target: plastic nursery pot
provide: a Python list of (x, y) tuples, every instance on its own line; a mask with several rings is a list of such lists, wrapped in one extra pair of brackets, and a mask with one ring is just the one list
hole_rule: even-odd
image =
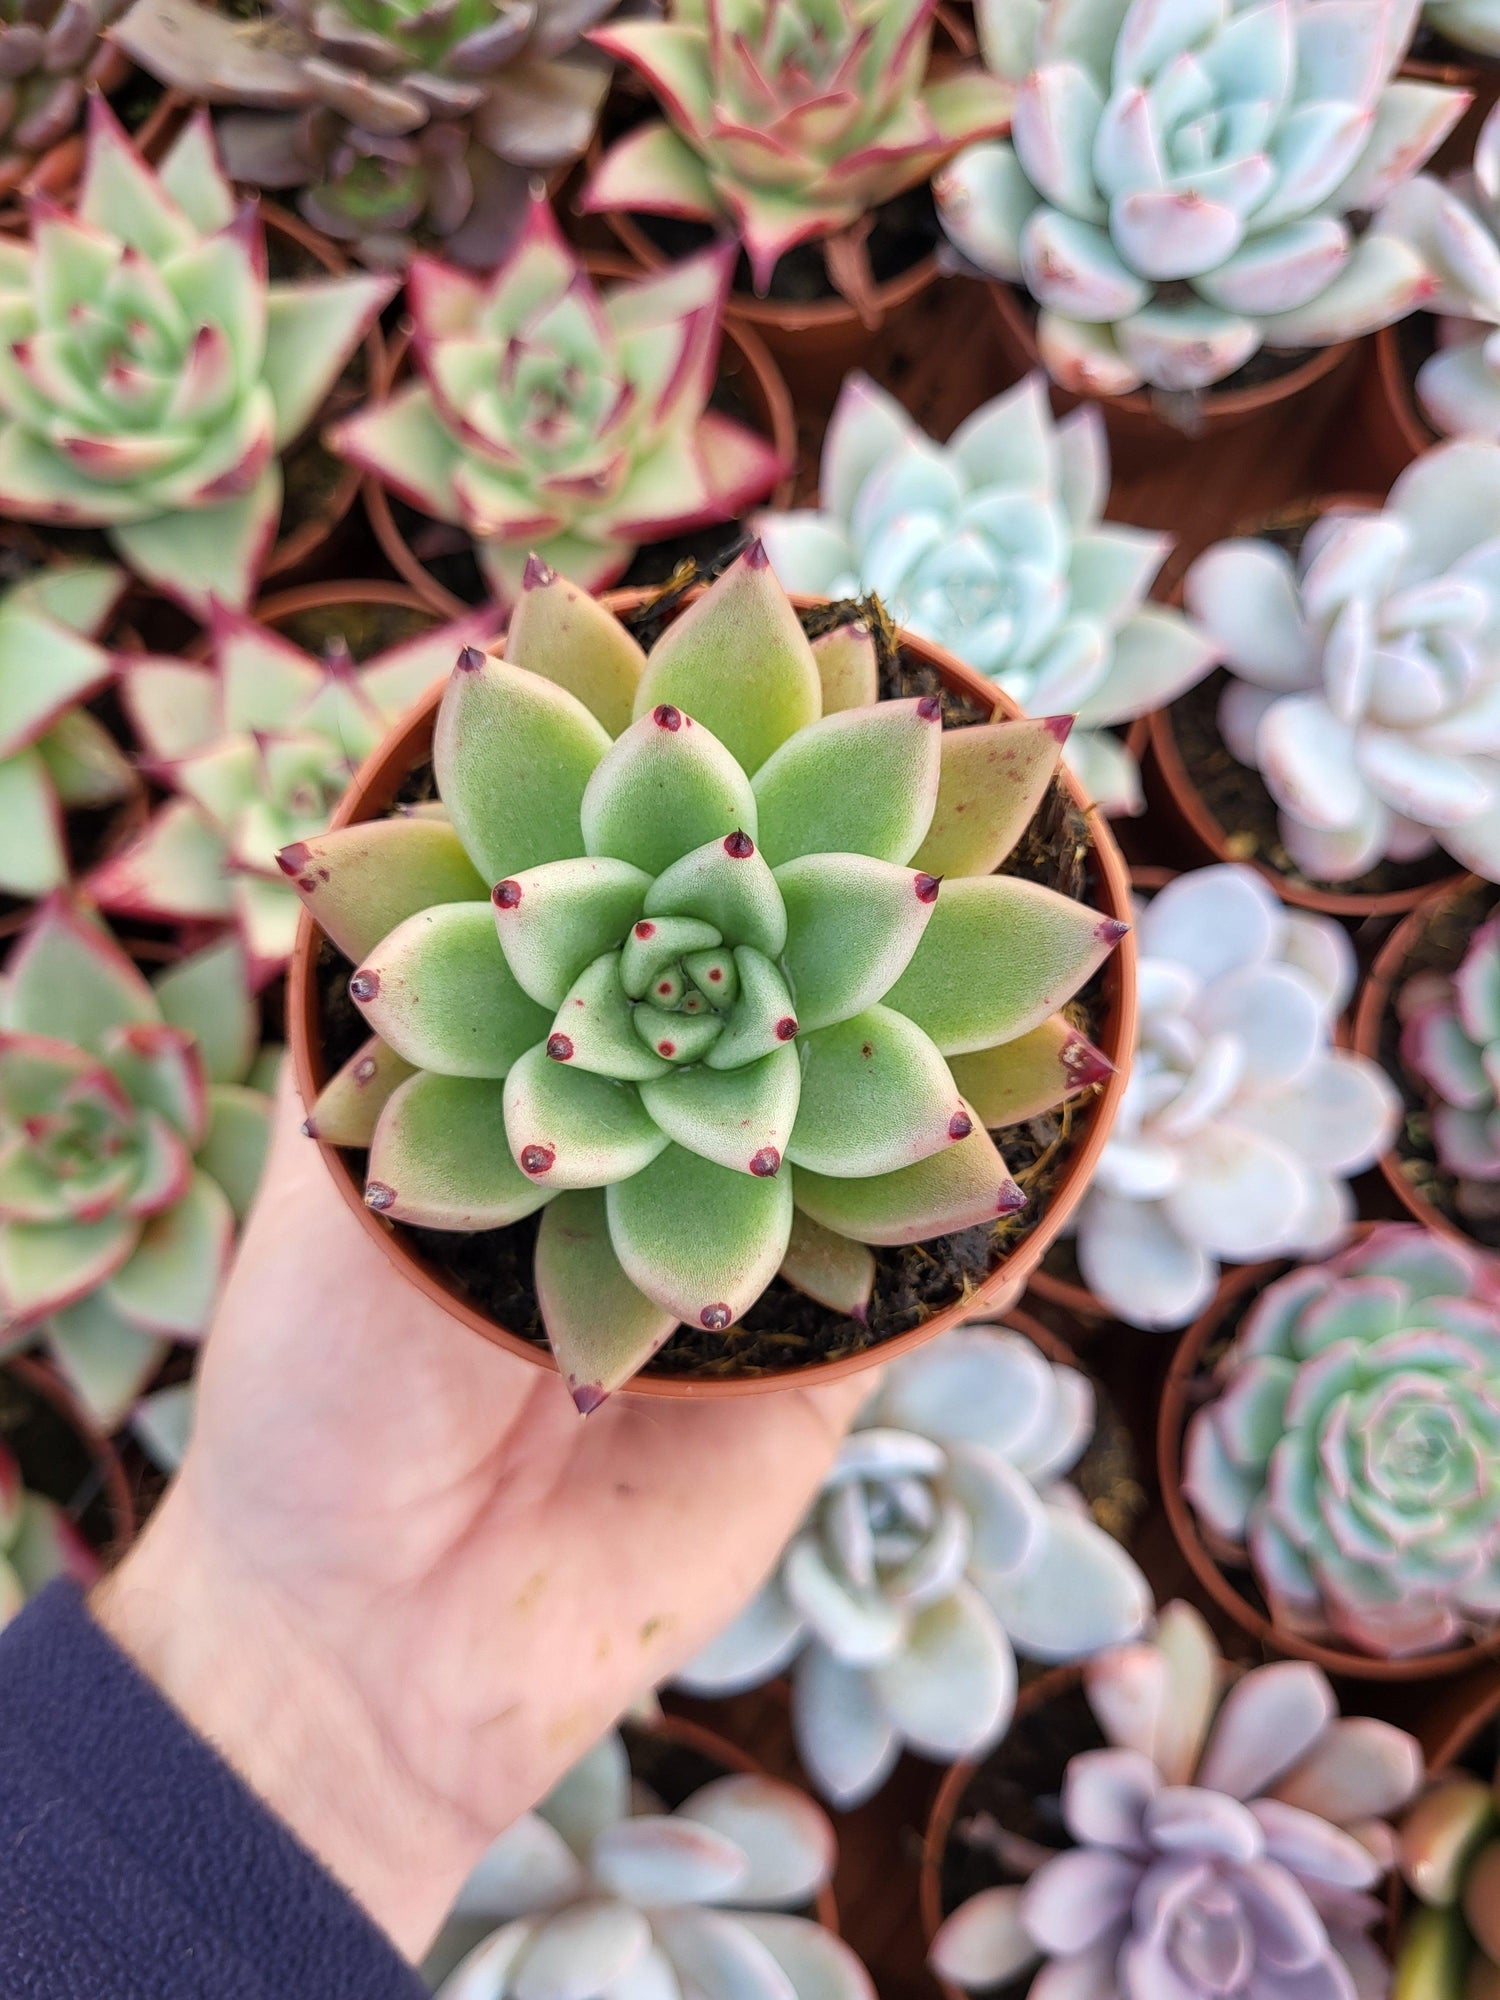
[[(770, 439), (788, 471), (762, 505), (780, 509), (791, 504), (797, 457), (796, 418), (788, 388), (762, 342), (750, 330), (725, 322), (717, 374), (721, 383), (735, 390), (751, 428)], [(363, 507), (382, 553), (401, 577), (432, 608), (446, 617), (458, 616), (478, 599), (458, 596), (434, 576), (413, 549), (385, 485), (371, 473), (362, 480)], [(386, 396), (400, 378), (410, 347), (410, 329), (405, 327), (388, 348), (381, 377), (375, 380), (375, 395)], [(605, 283), (641, 276), (640, 269), (620, 257), (590, 253), (583, 258), (590, 276)], [(401, 511), (419, 522), (430, 518), (403, 507)]]
[[(1082, 1127), (1039, 1220), (1008, 1254), (1000, 1256), (982, 1283), (918, 1325), (833, 1360), (755, 1375), (711, 1379), (643, 1373), (633, 1378), (627, 1393), (673, 1398), (747, 1395), (829, 1382), (895, 1358), (963, 1321), (979, 1319), (1012, 1303), (1082, 1197), (1119, 1108), (1134, 1044), (1136, 1016), (1136, 962), (1133, 936), (1127, 935), (1102, 968), (1103, 1020), (1094, 1037), (1116, 1068), (1096, 1096), (1081, 1107)], [(473, 1331), (531, 1364), (556, 1373), (549, 1347), (523, 1337), (475, 1308), (416, 1246), (410, 1234), (364, 1205), (360, 1164), (346, 1152), (318, 1141), (326, 1165), (357, 1223), (416, 1291)], [(330, 824), (335, 829), (384, 816), (410, 773), (428, 760), (440, 690), (435, 688), (393, 730), (357, 773)], [(286, 1005), (287, 1033), (300, 1097), (310, 1107), (332, 1071), (324, 1044), (319, 975), (319, 934), (304, 911), (290, 967)], [(1064, 799), (1086, 819), (1095, 873), (1090, 897), (1102, 915), (1130, 920), (1130, 884), (1125, 864), (1103, 817), (1085, 803), (1065, 766), (1056, 780)], [(1002, 719), (1020, 714), (1009, 698), (946, 651), (903, 633), (899, 643), (906, 658), (933, 669), (949, 692), (974, 702), (984, 715)], [(604, 600), (617, 614), (625, 615), (655, 601), (660, 592), (635, 590), (610, 593)], [(823, 600), (793, 596), (799, 610), (811, 610)], [(682, 595), (677, 610), (696, 599), (701, 586)]]
[(10, 1449), (18, 1463), (24, 1485), (56, 1502), (100, 1558), (121, 1553), (134, 1538), (137, 1522), (131, 1488), (115, 1448), (88, 1417), (59, 1374), (46, 1362), (32, 1355), (16, 1355), (0, 1364), (0, 1444)]
[[(1450, 886), (1459, 879), (1459, 870), (1445, 872), (1442, 856), (1434, 855), (1430, 871), (1399, 887), (1369, 891), (1316, 883), (1281, 870), (1246, 846), (1246, 834), (1223, 824), (1190, 771), (1178, 733), (1177, 717), (1185, 702), (1210, 698), (1223, 674), (1215, 674), (1175, 702), (1153, 712), (1148, 718), (1153, 767), (1168, 814), (1177, 821), (1177, 830), (1204, 860), (1247, 863), (1258, 870), (1284, 902), (1331, 916), (1362, 919), (1405, 915), (1438, 886)], [(1326, 513), (1376, 511), (1383, 502), (1373, 493), (1331, 493), (1268, 520), (1263, 518), (1233, 530), (1236, 536), (1271, 536), (1303, 529)], [(1267, 812), (1274, 817), (1275, 807), (1266, 794)], [(1247, 773), (1259, 786), (1258, 774)]]
[[(1391, 1054), (1396, 1031), (1393, 1007), (1411, 961), (1435, 920), (1454, 904), (1472, 896), (1500, 901), (1500, 889), (1468, 874), (1433, 890), (1404, 917), (1381, 946), (1360, 988), (1355, 1008), (1352, 1039), (1355, 1051), (1384, 1067), (1401, 1088), (1406, 1075), (1398, 1054)], [(1399, 1132), (1397, 1143), (1380, 1158), (1378, 1166), (1393, 1194), (1416, 1222), (1467, 1247), (1492, 1250), (1497, 1247), (1471, 1234), (1419, 1189), (1406, 1169), (1411, 1156), (1403, 1151)], [(1419, 1084), (1414, 1094), (1423, 1097)]]
[[(1214, 1537), (1202, 1530), (1181, 1486), (1184, 1439), (1188, 1420), (1207, 1399), (1212, 1350), (1234, 1334), (1243, 1315), (1267, 1285), (1294, 1267), (1294, 1260), (1283, 1259), (1234, 1269), (1222, 1279), (1213, 1302), (1181, 1338), (1167, 1375), (1158, 1412), (1157, 1469), (1163, 1503), (1175, 1541), (1199, 1584), (1242, 1633), (1275, 1653), (1311, 1661), (1330, 1674), (1368, 1681), (1411, 1683), (1457, 1675), (1500, 1656), (1500, 1630), (1478, 1643), (1409, 1657), (1384, 1658), (1305, 1638), (1276, 1622), (1262, 1606), (1248, 1565), (1238, 1552), (1211, 1546)], [(1367, 1233), (1367, 1224), (1352, 1232), (1351, 1241)]]

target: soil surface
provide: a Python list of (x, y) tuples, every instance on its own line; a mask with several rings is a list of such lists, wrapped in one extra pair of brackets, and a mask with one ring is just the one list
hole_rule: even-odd
[(115, 1521), (103, 1484), (99, 1459), (78, 1431), (48, 1402), (9, 1368), (0, 1368), (0, 1441), (15, 1455), (25, 1487), (57, 1502), (91, 1546), (102, 1555), (111, 1550)]

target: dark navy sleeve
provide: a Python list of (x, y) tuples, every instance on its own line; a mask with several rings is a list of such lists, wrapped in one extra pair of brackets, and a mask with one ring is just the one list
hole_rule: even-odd
[(423, 2000), (422, 1982), (349, 1896), (175, 1711), (93, 1621), (73, 1585), (50, 1586), (0, 1636), (0, 1994), (7, 2000)]

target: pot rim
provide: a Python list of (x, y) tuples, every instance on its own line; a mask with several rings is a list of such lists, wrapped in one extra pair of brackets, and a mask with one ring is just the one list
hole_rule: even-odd
[[(771, 354), (750, 326), (732, 324), (726, 317), (721, 326), (721, 345), (718, 368), (723, 370), (724, 342), (736, 349), (765, 403), (768, 439), (787, 468), (770, 494), (756, 505), (782, 510), (790, 505), (794, 492), (798, 452), (796, 417), (789, 390)], [(353, 469), (366, 517), (382, 553), (404, 581), (445, 618), (458, 617), (478, 608), (444, 587), (419, 560), (394, 516), (389, 489), (374, 473)], [(395, 386), (414, 338), (409, 323), (404, 323), (383, 351), (382, 374), (372, 387), (372, 400), (387, 397)], [(642, 277), (642, 268), (623, 257), (588, 250), (581, 259), (591, 276), (609, 282)]]
[(1416, 400), (1413, 383), (1405, 368), (1398, 333), (1400, 323), (1378, 329), (1374, 337), (1374, 364), (1377, 382), (1409, 462), (1446, 440), (1425, 424)]
[[(901, 1334), (844, 1357), (753, 1377), (712, 1378), (636, 1375), (621, 1393), (672, 1398), (699, 1398), (771, 1393), (788, 1388), (821, 1386), (897, 1358), (963, 1321), (981, 1318), (1002, 1289), (1026, 1282), (1082, 1197), (1116, 1117), (1130, 1069), (1136, 1022), (1136, 952), (1133, 931), (1126, 934), (1104, 965), (1106, 1020), (1101, 1042), (1116, 1067), (1090, 1105), (1091, 1117), (1039, 1222), (1009, 1254), (999, 1259), (976, 1290)], [(317, 1140), (324, 1163), (360, 1226), (414, 1288), (459, 1322), (533, 1365), (557, 1373), (550, 1347), (524, 1339), (470, 1306), (363, 1198), (359, 1180), (342, 1150)], [(287, 1025), (297, 1087), (305, 1107), (311, 1106), (324, 1079), (317, 1037), (317, 994), (313, 971), (320, 935), (303, 909), (287, 978)], [(416, 745), (429, 731), (443, 689), (439, 683), (396, 723), (355, 775), (329, 825), (333, 831), (358, 822), (370, 795), (382, 787), (392, 791), (412, 762)], [(1130, 900), (1127, 868), (1102, 813), (1088, 803), (1065, 763), (1057, 778), (1090, 829), (1101, 913), (1130, 920)], [(1011, 718), (1021, 713), (1011, 699), (952, 655), (903, 631), (901, 646), (937, 669), (946, 686), (989, 708), (992, 717)], [(609, 592), (604, 600), (616, 614), (636, 608), (661, 594), (653, 589)], [(793, 593), (791, 602), (803, 611), (826, 601)]]
[(0, 1372), (10, 1373), (37, 1399), (48, 1404), (80, 1440), (97, 1467), (102, 1493), (112, 1519), (110, 1542), (95, 1552), (105, 1559), (122, 1554), (134, 1540), (138, 1524), (134, 1498), (122, 1462), (110, 1438), (93, 1422), (55, 1365), (35, 1353), (21, 1353), (8, 1356), (0, 1366)]
[[(1253, 1605), (1214, 1558), (1199, 1531), (1196, 1516), (1182, 1488), (1182, 1459), (1187, 1422), (1194, 1412), (1191, 1388), (1199, 1373), (1205, 1348), (1230, 1318), (1248, 1306), (1251, 1297), (1297, 1265), (1298, 1259), (1279, 1258), (1233, 1268), (1222, 1277), (1212, 1302), (1179, 1339), (1162, 1391), (1157, 1423), (1157, 1472), (1162, 1501), (1176, 1545), (1203, 1589), (1240, 1630), (1275, 1653), (1308, 1661), (1332, 1675), (1369, 1682), (1408, 1683), (1435, 1680), (1458, 1674), (1500, 1656), (1500, 1627), (1486, 1639), (1465, 1646), (1397, 1658), (1360, 1653), (1292, 1633)], [(1350, 1230), (1344, 1248), (1365, 1238), (1377, 1224), (1363, 1223)]]

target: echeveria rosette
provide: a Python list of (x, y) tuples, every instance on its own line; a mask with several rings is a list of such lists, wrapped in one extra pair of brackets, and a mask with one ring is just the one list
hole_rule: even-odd
[(895, 400), (863, 374), (845, 382), (826, 436), (820, 476), (820, 510), (761, 514), (754, 522), (787, 589), (838, 598), (875, 593), (897, 623), (958, 655), (998, 684), (1030, 715), (1076, 718), (1064, 755), (1088, 797), (1109, 814), (1138, 813), (1143, 805), (1137, 764), (1110, 729), (1169, 701), (1208, 671), (1212, 650), (1179, 613), (1143, 602), (1171, 542), (1163, 535), (1101, 520), (1109, 489), (1108, 448), (1100, 413), (1087, 405), (1054, 423), (1043, 376), (1036, 374), (976, 409), (944, 446), (925, 434)]
[(1417, 1078), (1430, 1096), (1432, 1137), (1439, 1167), (1456, 1181), (1459, 1211), (1475, 1219), (1493, 1214), (1500, 1203), (1500, 1043), (1500, 912), (1493, 913), (1474, 934), (1460, 966), (1451, 979), (1427, 973), (1414, 974), (1396, 998), (1402, 1022), (1400, 1052), (1405, 1067)]
[(849, 621), (811, 644), (757, 544), (669, 626), (647, 657), (611, 613), (551, 573), (533, 566), (499, 660), (465, 653), (438, 707), (432, 759), (447, 822), (424, 815), (353, 826), (288, 850), (281, 860), (331, 941), (357, 966), (349, 989), (374, 1035), (312, 1107), (317, 1137), (369, 1147), (366, 1202), (394, 1220), (463, 1231), (498, 1227), (541, 1209), (535, 1287), (559, 1369), (585, 1411), (640, 1368), (680, 1321), (717, 1333), (745, 1314), (779, 1271), (834, 1310), (863, 1315), (874, 1280), (872, 1245), (906, 1245), (1011, 1215), (1025, 1200), (986, 1130), (1038, 1115), (1110, 1068), (1060, 1011), (1127, 928), (1042, 886), (996, 873), (1054, 777), (1060, 745), (1045, 724), (1017, 721), (944, 732), (938, 696), (879, 702), (871, 634)]
[(417, 379), (337, 425), (330, 445), (429, 516), (461, 525), (472, 537), (485, 579), (500, 602), (513, 602), (532, 553), (591, 591), (617, 580), (640, 544), (733, 516), (766, 494), (786, 469), (772, 444), (708, 405), (714, 389), (732, 253), (722, 248), (701, 253), (666, 271), (596, 289), (576, 252), (563, 240), (546, 199), (536, 199), (520, 240), (501, 267), (483, 279), (419, 258), (407, 282)]
[(1388, 1821), (1422, 1781), (1422, 1754), (1415, 1739), (1381, 1720), (1341, 1716), (1323, 1672), (1303, 1662), (1276, 1662), (1239, 1675), (1221, 1659), (1200, 1614), (1179, 1601), (1163, 1610), (1154, 1637), (1103, 1656), (1085, 1669), (1085, 1692), (1108, 1745), (1070, 1758), (1061, 1788), (1062, 1819), (1073, 1845), (1041, 1860), (1026, 1882), (984, 1889), (950, 1914), (934, 1939), (930, 1963), (943, 1978), (977, 1993), (1036, 1972), (1027, 1989), (1034, 2000), (1340, 2000), (1387, 2000), (1391, 1969), (1369, 1933), (1386, 1915), (1376, 1890), (1393, 1863), (1394, 1836)]
[(665, 20), (619, 21), (592, 33), (590, 40), (640, 73), (668, 114), (639, 124), (608, 151), (584, 191), (586, 210), (633, 210), (732, 226), (745, 251), (757, 290), (765, 292), (779, 258), (796, 245), (849, 229), (882, 204), (924, 180), (960, 147), (1006, 128), (1012, 90), (976, 66), (928, 76), (935, 0), (673, 0)]
[(1364, 222), (1440, 143), (1469, 101), (1465, 92), (1394, 77), (1410, 40), (1416, 0), (988, 0), (977, 10), (988, 63), (1018, 86), (1011, 139), (966, 151), (936, 181), (941, 220), (957, 247), (983, 270), (1025, 287), (1038, 304), (1037, 345), (1053, 379), (1078, 394), (1204, 390), (1236, 372), (1263, 346), (1281, 350), (1329, 346), (1400, 318), (1427, 297), (1432, 282), (1420, 256), (1379, 222)]
[(1494, 880), (1500, 875), (1500, 444), (1461, 439), (1427, 452), (1400, 474), (1380, 512), (1329, 512), (1310, 525), (1296, 560), (1271, 539), (1252, 537), (1221, 542), (1196, 560), (1186, 576), (1186, 602), (1195, 620), (1219, 646), (1233, 677), (1219, 705), (1219, 730), (1233, 757), (1257, 771), (1279, 809), (1281, 838), (1293, 863), (1313, 879), (1353, 881), (1384, 861), (1413, 862), (1440, 846), (1462, 865)]
[(1417, 1904), (1407, 1908), (1397, 1936), (1393, 2000), (1491, 2000), (1500, 1988), (1500, 1784), (1482, 1779), (1466, 1768), (1439, 1774), (1405, 1816), (1397, 1832), (1400, 1871)]
[(760, 1594), (680, 1678), (691, 1691), (718, 1696), (754, 1686), (791, 1667), (794, 1727), (800, 1760), (821, 1792), (845, 1810), (875, 1794), (905, 1748), (939, 1761), (978, 1755), (1000, 1740), (1012, 1719), (1017, 1683), (1016, 1654), (1048, 1662), (1075, 1660), (1138, 1635), (1152, 1612), (1150, 1587), (1126, 1551), (1091, 1519), (1078, 1492), (1062, 1480), (1093, 1436), (1092, 1386), (1077, 1370), (1050, 1362), (1023, 1336), (995, 1326), (969, 1325), (892, 1364), (846, 1440), (807, 1517)]
[(1289, 1631), (1385, 1658), (1417, 1657), (1488, 1635), (1500, 1624), (1500, 1276), (1477, 1252), (1411, 1225), (1387, 1224), (1327, 1264), (1301, 1267), (1266, 1288), (1250, 1309), (1217, 1371), (1215, 1395), (1187, 1427), (1183, 1488), (1220, 1551), (1248, 1559), (1276, 1621)]
[(102, 1569), (99, 1560), (62, 1508), (53, 1499), (25, 1488), (20, 1466), (9, 1448), (0, 1443), (0, 1630), (7, 1624), (35, 1594), (57, 1578), (68, 1577), (86, 1589), (97, 1581)]
[(120, 67), (120, 60), (101, 34), (121, 10), (125, 0), (9, 0), (0, 16), (0, 188), (10, 188), (25, 180), (44, 154), (74, 133), (83, 117), (86, 94)]
[(1211, 1301), (1223, 1262), (1326, 1252), (1340, 1243), (1356, 1209), (1348, 1178), (1370, 1166), (1392, 1140), (1400, 1119), (1400, 1097), (1377, 1063), (1333, 1045), (1340, 1017), (1353, 991), (1356, 967), (1348, 936), (1334, 920), (1286, 909), (1252, 868), (1226, 864), (1181, 875), (1148, 902), (1137, 918), (1139, 1016), (1134, 1059), (1117, 1120), (1077, 1217), (1077, 1257), (1085, 1281), (1116, 1317), (1141, 1327), (1184, 1327)]
[(834, 1829), (814, 1802), (790, 1785), (760, 1775), (735, 1773), (709, 1781), (669, 1813), (632, 1781), (627, 1747), (612, 1733), (589, 1752), (542, 1802), (494, 1843), (465, 1886), (448, 1925), (450, 1935), (467, 1934), (480, 1923), (498, 1927), (471, 1950), (438, 1988), (438, 2000), (529, 2000), (566, 1994), (573, 2000), (627, 2000), (628, 1994), (675, 2000), (732, 1992), (740, 2000), (876, 2000), (870, 1977), (847, 1943), (799, 1912), (812, 1903), (831, 1878), (836, 1854)]
[(102, 528), (120, 557), (149, 583), (201, 615), (214, 597), (238, 607), (248, 601), (278, 528), (283, 488), (278, 455), (305, 430), (355, 346), (391, 294), (391, 281), (368, 276), (268, 283), (264, 232), (252, 206), (239, 206), (217, 158), (205, 115), (192, 118), (155, 169), (143, 159), (101, 98), (91, 99), (82, 183), (71, 211), (34, 199), (29, 237), (0, 239), (0, 513), (57, 526)]
[(318, 659), (249, 617), (216, 607), (210, 618), (211, 654), (204, 665), (166, 657), (134, 656), (122, 662), (119, 690), (146, 768), (171, 794), (139, 835), (89, 877), (89, 895), (112, 914), (158, 922), (235, 924), (244, 948), (252, 986), (259, 987), (289, 960), (301, 904), (276, 862), (283, 847), (323, 831), (355, 771), (401, 713), (448, 672), (460, 647), (483, 640), (495, 629), (493, 614), (482, 614), (423, 633), (357, 665), (341, 643)]
[(119, 804), (138, 792), (139, 778), (104, 726), (82, 705), (113, 679), (114, 661), (98, 641), (127, 581), (122, 571), (104, 563), (51, 566), (0, 593), (0, 889), (19, 897), (35, 897), (62, 886), (71, 873), (65, 826), (66, 812)]
[(257, 1023), (246, 989), (242, 956), (231, 940), (180, 960), (149, 983), (92, 915), (58, 897), (45, 902), (15, 948), (0, 986), (0, 1333), (15, 1348), (44, 1336), (65, 1376), (96, 1421), (110, 1429), (123, 1418), (171, 1340), (194, 1341), (206, 1332), (240, 1219), (254, 1194), (266, 1140), (270, 1100), (246, 1082), (255, 1059)]

